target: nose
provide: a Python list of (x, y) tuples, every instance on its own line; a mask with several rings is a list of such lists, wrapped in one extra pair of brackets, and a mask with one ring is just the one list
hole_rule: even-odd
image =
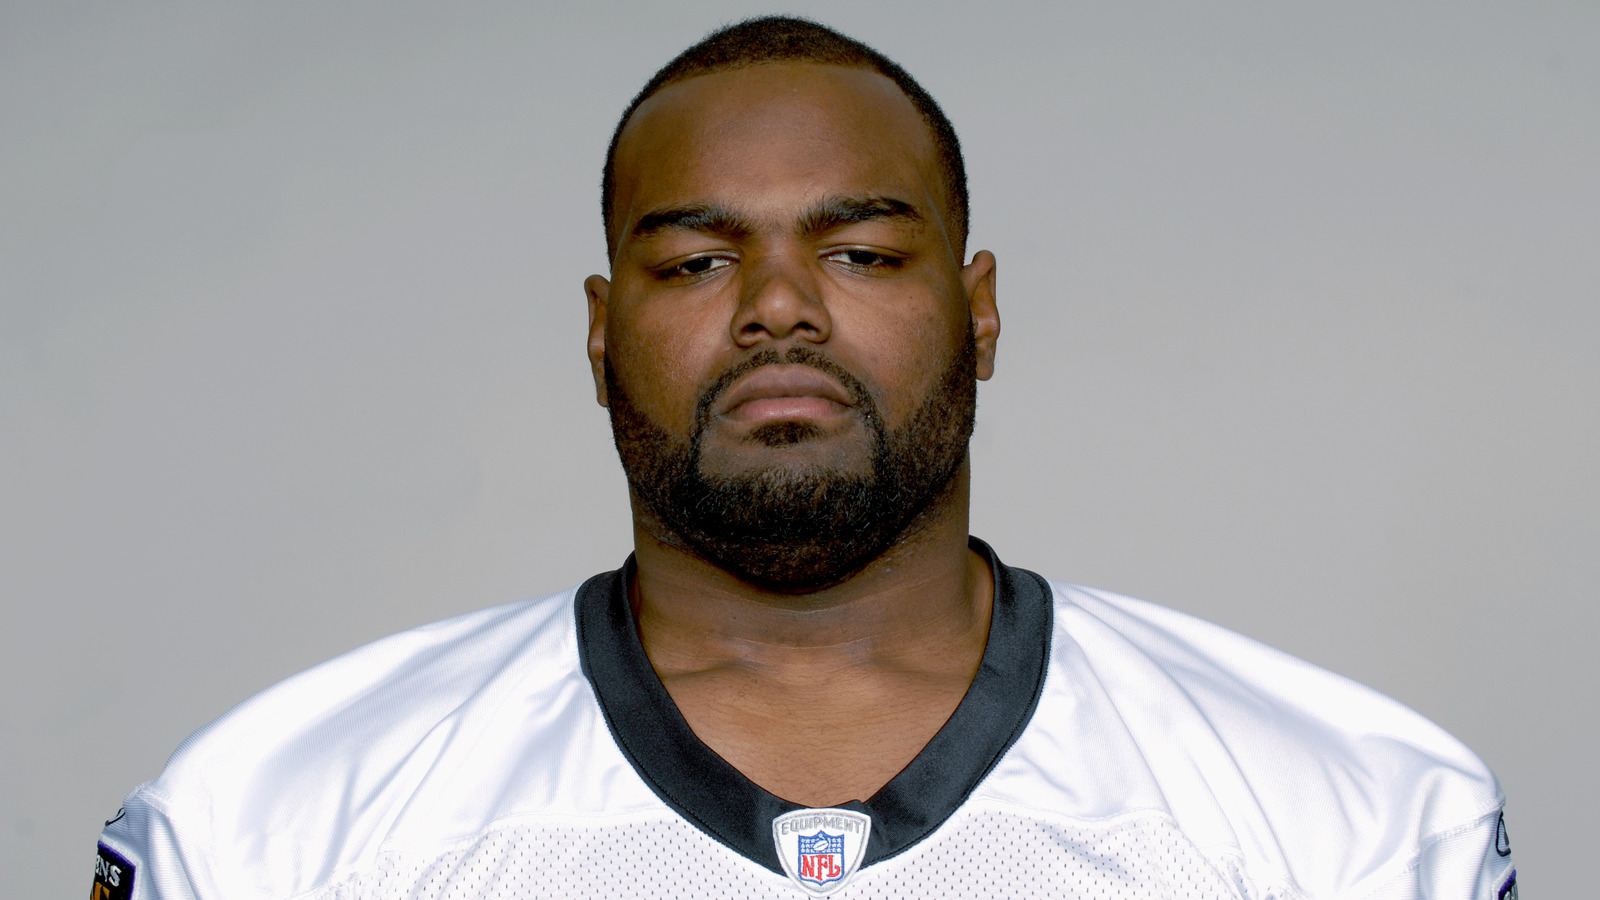
[(765, 341), (779, 341), (798, 333), (804, 339), (818, 344), (827, 341), (831, 333), (831, 318), (822, 296), (818, 277), (803, 260), (771, 256), (758, 260), (746, 260), (738, 307), (730, 324), (733, 339), (740, 348), (748, 348)]

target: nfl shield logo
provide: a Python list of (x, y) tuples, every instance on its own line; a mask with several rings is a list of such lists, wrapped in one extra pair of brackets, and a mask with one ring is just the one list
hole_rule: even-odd
[(831, 835), (822, 830), (813, 835), (801, 835), (798, 840), (799, 850), (798, 876), (800, 880), (824, 887), (842, 878), (844, 859), (844, 835)]
[(841, 889), (857, 871), (864, 857), (871, 826), (871, 818), (863, 813), (845, 809), (801, 809), (776, 817), (773, 821), (773, 835), (778, 858), (793, 884), (810, 896), (822, 897)]

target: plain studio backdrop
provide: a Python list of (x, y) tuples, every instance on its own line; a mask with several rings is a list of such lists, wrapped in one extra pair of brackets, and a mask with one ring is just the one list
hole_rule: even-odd
[[(260, 688), (366, 641), (440, 617), (561, 589), (622, 562), (631, 545), (624, 485), (584, 361), (583, 277), (606, 268), (596, 195), (600, 163), (616, 115), (654, 69), (717, 24), (771, 9), (754, 4), (7, 3), (0, 16), (0, 690), (0, 882), (7, 897), (71, 896), (89, 888), (95, 834), (133, 784), (154, 776), (183, 737)], [(997, 377), (980, 390), (973, 529), (1013, 565), (1158, 601), (1206, 617), (1377, 687), (1433, 717), (1483, 755), (1507, 787), (1509, 833), (1534, 896), (1584, 895), (1595, 841), (1600, 476), (1600, 3), (791, 4), (884, 50), (925, 83), (959, 128), (972, 174), (973, 246), (997, 252), (1003, 329)]]

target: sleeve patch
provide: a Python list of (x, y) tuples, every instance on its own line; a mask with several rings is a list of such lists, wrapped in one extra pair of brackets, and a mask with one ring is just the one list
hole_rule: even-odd
[(135, 865), (101, 841), (98, 846), (91, 900), (131, 900), (135, 873)]

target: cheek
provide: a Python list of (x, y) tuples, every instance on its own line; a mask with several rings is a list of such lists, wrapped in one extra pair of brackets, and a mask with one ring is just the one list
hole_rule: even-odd
[(841, 351), (839, 360), (866, 383), (877, 398), (881, 413), (889, 422), (900, 422), (917, 410), (941, 381), (954, 354), (958, 352), (970, 326), (970, 316), (952, 316), (946, 305), (925, 298), (896, 297), (859, 317), (856, 327), (841, 330), (855, 335), (847, 361)]
[(675, 431), (692, 424), (695, 405), (712, 369), (716, 354), (714, 341), (709, 338), (705, 325), (683, 315), (658, 314), (649, 316), (629, 315), (615, 317), (607, 323), (607, 355), (615, 377), (633, 405), (659, 425)]

